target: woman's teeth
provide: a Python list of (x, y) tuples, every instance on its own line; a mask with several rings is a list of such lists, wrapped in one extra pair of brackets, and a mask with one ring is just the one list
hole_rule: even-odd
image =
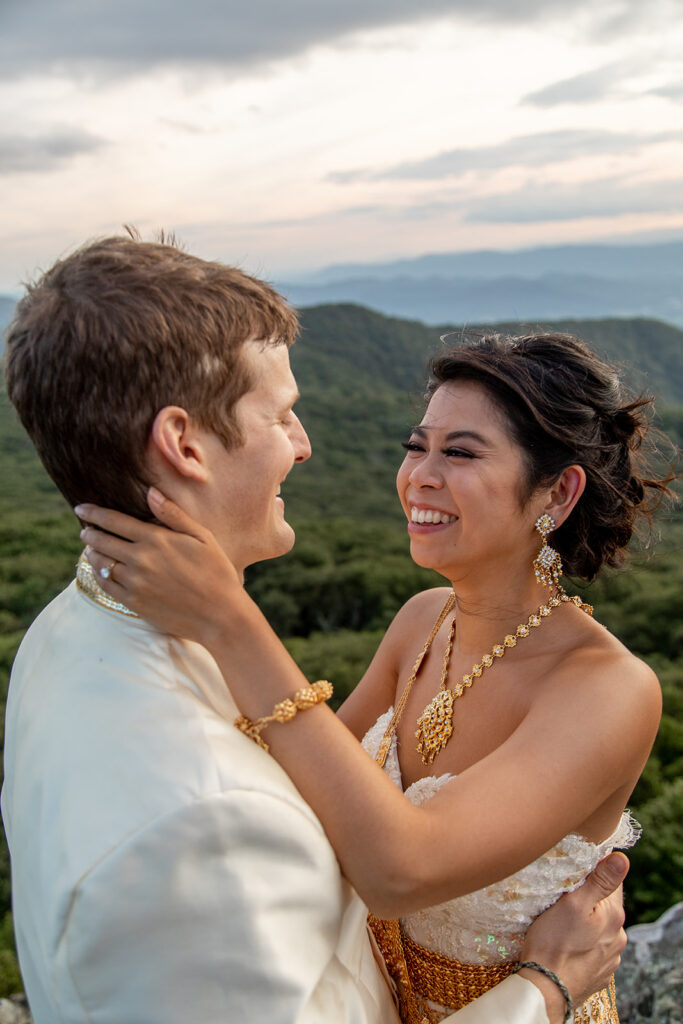
[(424, 523), (441, 524), (451, 523), (457, 520), (457, 516), (430, 509), (420, 509), (413, 507), (411, 511), (411, 519), (413, 523), (424, 524)]

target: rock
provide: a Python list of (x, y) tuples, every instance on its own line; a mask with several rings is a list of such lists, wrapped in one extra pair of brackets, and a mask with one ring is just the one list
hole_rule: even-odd
[(32, 1024), (27, 1002), (25, 996), (22, 994), (13, 996), (8, 999), (0, 998), (0, 1024)]
[(632, 926), (627, 931), (629, 942), (622, 956), (622, 961), (615, 978), (618, 1010), (621, 1024), (681, 1024), (683, 1020), (683, 902), (668, 909), (656, 922)]

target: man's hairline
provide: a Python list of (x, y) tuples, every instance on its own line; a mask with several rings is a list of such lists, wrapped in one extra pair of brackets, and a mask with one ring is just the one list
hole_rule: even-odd
[[(289, 341), (280, 335), (273, 335), (267, 339), (248, 337), (241, 341), (237, 347), (237, 352), (241, 354), (247, 345), (260, 346), (260, 352), (264, 352), (270, 348), (276, 348), (284, 346), (289, 350), (295, 342), (296, 338)], [(194, 425), (206, 430), (207, 428), (201, 426), (196, 416), (191, 413), (186, 407), (177, 403), (170, 403), (161, 407), (155, 414), (153, 424), (164, 409), (174, 406), (183, 410)], [(246, 444), (246, 438), (242, 436), (239, 424), (235, 421), (239, 441), (228, 448), (215, 430), (208, 431), (218, 437), (226, 451), (233, 451), (238, 450)], [(239, 398), (233, 407), (235, 411), (240, 401), (254, 390), (256, 383), (248, 368), (242, 364), (242, 368), (248, 379), (249, 385)], [(150, 429), (146, 444), (149, 444), (152, 434), (152, 427)], [(295, 402), (301, 396), (296, 388), (295, 393)]]

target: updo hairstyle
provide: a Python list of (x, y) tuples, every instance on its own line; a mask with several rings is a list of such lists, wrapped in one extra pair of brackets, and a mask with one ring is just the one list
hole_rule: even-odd
[(576, 463), (584, 468), (587, 480), (585, 490), (568, 519), (552, 534), (552, 545), (561, 553), (565, 574), (589, 581), (594, 579), (602, 565), (621, 566), (638, 517), (643, 515), (650, 524), (652, 514), (668, 491), (672, 473), (664, 479), (649, 478), (641, 446), (648, 429), (653, 400), (650, 396), (628, 397), (615, 370), (588, 349), (582, 341), (566, 334), (535, 334), (516, 337), (494, 334), (482, 336), (466, 335), (461, 344), (433, 360), (427, 395), (428, 400), (443, 383), (466, 381), (481, 385), (502, 415), (516, 444), (521, 448), (526, 464), (526, 477), (520, 482), (523, 505), (538, 488), (551, 485), (568, 466)]

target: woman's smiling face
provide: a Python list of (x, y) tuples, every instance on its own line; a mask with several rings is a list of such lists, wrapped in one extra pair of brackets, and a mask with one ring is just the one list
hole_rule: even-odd
[(434, 569), (453, 581), (470, 577), (470, 572), (504, 572), (512, 569), (524, 558), (533, 559), (540, 544), (534, 530), (538, 501), (521, 504), (526, 470), (523, 452), (512, 438), (504, 418), (482, 385), (468, 382), (450, 382), (440, 386), (433, 396), (420, 425), (411, 432), (406, 455), (397, 476), (398, 493), (409, 524), (412, 557), (420, 565)]

